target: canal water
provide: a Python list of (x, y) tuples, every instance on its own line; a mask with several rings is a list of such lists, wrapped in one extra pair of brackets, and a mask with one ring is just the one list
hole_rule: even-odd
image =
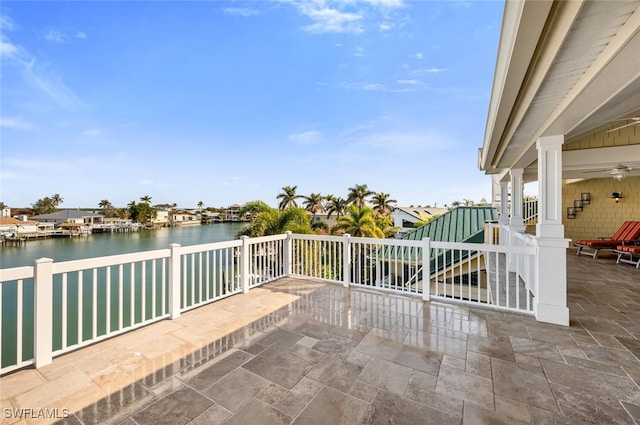
[[(219, 223), (209, 225), (166, 228), (127, 233), (99, 234), (73, 238), (32, 240), (20, 246), (1, 246), (0, 251), (0, 269), (33, 265), (36, 259), (46, 257), (57, 262), (168, 248), (173, 242), (185, 246), (232, 240), (236, 238), (243, 225), (242, 223)], [(22, 360), (33, 357), (33, 338), (34, 302), (33, 279), (26, 279), (23, 283), (22, 295), (18, 295), (17, 282), (5, 282), (2, 286), (0, 313), (2, 328), (0, 342), (1, 368), (17, 363), (17, 305), (22, 304)], [(68, 276), (67, 321), (67, 345), (77, 343), (79, 339), (86, 340), (91, 337), (91, 305), (92, 289), (89, 274), (85, 278), (80, 291), (77, 273)], [(143, 295), (136, 280), (136, 305), (131, 308), (130, 286), (126, 286), (123, 299), (117, 301), (117, 285), (110, 282), (112, 298), (112, 324), (106, 324), (105, 317), (106, 284), (102, 284), (97, 292), (99, 321), (97, 325), (99, 334), (105, 334), (108, 327), (115, 330), (117, 323), (117, 309), (125, 309), (124, 324), (138, 323), (144, 320), (139, 300), (143, 297), (151, 303), (151, 285), (146, 287), (147, 294)], [(53, 285), (54, 309), (53, 326), (54, 350), (62, 347), (62, 291), (60, 276), (55, 275)], [(83, 300), (83, 336), (77, 334), (79, 315), (77, 309), (79, 295)], [(124, 269), (124, 281), (129, 282), (130, 268)], [(105, 270), (99, 270), (98, 279), (103, 282)], [(140, 263), (136, 267), (136, 276), (140, 276), (141, 267)], [(158, 264), (156, 272), (162, 273)], [(153, 271), (148, 270), (147, 279)]]
[(35, 259), (46, 257), (51, 258), (56, 262), (144, 251), (167, 248), (174, 242), (185, 246), (232, 240), (236, 238), (243, 225), (242, 223), (217, 223), (215, 224), (164, 228), (127, 233), (99, 234), (70, 238), (62, 238), (31, 240), (19, 246), (9, 245), (0, 247), (0, 268), (7, 268), (33, 265)]

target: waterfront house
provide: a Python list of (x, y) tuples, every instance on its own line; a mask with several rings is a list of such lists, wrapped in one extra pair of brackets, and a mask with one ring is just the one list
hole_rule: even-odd
[(43, 214), (30, 217), (33, 220), (44, 223), (52, 223), (57, 226), (63, 223), (73, 223), (89, 225), (102, 224), (104, 216), (98, 213), (76, 209), (65, 209), (48, 214)]
[(14, 235), (34, 234), (38, 232), (38, 222), (31, 220), (21, 220), (16, 218), (10, 217), (0, 217), (0, 233), (3, 234), (8, 233)]
[(172, 213), (171, 207), (167, 208), (159, 207), (160, 206), (155, 206), (156, 211), (157, 215), (153, 220), (152, 222), (155, 227), (162, 227), (170, 225), (170, 216)]
[(241, 206), (237, 204), (231, 204), (225, 211), (225, 217), (226, 221), (239, 221), (241, 220), (240, 213)]
[(175, 226), (190, 225), (197, 225), (202, 224), (199, 215), (186, 211), (172, 211), (170, 214), (171, 219), (170, 220), (171, 225)]
[(424, 220), (425, 216), (431, 218), (445, 213), (449, 210), (447, 208), (425, 207), (412, 207), (396, 207), (392, 210), (391, 215), (393, 219), (395, 227), (400, 227), (403, 231), (414, 229), (414, 224), (419, 221)]

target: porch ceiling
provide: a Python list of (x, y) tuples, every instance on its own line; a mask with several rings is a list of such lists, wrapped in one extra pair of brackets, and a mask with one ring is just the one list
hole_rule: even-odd
[[(528, 1), (506, 1), (501, 38), (484, 142), (479, 159), (480, 168), (490, 174), (514, 168), (528, 168), (531, 173), (537, 172), (534, 166), (537, 158), (535, 143), (539, 137), (562, 134), (569, 140), (598, 129), (613, 128), (626, 122), (617, 120), (637, 116), (640, 108), (640, 0), (603, 2), (582, 0), (573, 2)], [(620, 162), (629, 166), (640, 167), (640, 146), (626, 146), (626, 151), (613, 146), (582, 157), (574, 154), (573, 163), (564, 167), (565, 178), (613, 166)]]

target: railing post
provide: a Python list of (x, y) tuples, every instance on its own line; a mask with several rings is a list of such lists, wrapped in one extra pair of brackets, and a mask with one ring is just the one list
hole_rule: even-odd
[(168, 293), (169, 299), (169, 311), (171, 320), (180, 317), (181, 309), (181, 294), (180, 267), (181, 269), (180, 260), (180, 250), (181, 244), (174, 243), (170, 244), (169, 271), (169, 289)]
[(249, 236), (241, 236), (242, 246), (241, 245), (240, 272), (240, 277), (241, 285), (243, 293), (249, 293), (249, 275), (250, 253)]
[(285, 276), (291, 276), (292, 272), (292, 231), (285, 231), (284, 250), (284, 272)]
[[(52, 363), (53, 340), (52, 335), (53, 305), (53, 259), (46, 258), (35, 259), (34, 276), (34, 311), (35, 315), (34, 322), (34, 355), (36, 369)], [(17, 359), (19, 363), (23, 359)]]
[(423, 291), (423, 301), (430, 301), (430, 276), (431, 272), (430, 265), (430, 258), (431, 242), (429, 238), (422, 238), (422, 247), (423, 281), (422, 289)]
[(350, 265), (351, 261), (350, 248), (350, 236), (347, 232), (343, 236), (343, 287), (349, 287), (350, 279)]

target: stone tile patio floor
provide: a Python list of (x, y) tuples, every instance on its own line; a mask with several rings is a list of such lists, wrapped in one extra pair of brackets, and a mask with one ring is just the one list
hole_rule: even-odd
[[(575, 257), (575, 251), (568, 251), (568, 271), (571, 324), (569, 328), (539, 323), (532, 317), (357, 290), (305, 280), (285, 279), (188, 313), (175, 321), (164, 321), (56, 359), (52, 366), (18, 372), (1, 378), (2, 408), (66, 408), (76, 412), (58, 423), (79, 424), (309, 424), (627, 424), (640, 423), (640, 271), (628, 265), (616, 265), (613, 258)], [(8, 418), (4, 409), (6, 423), (43, 423), (47, 420)], [(92, 385), (77, 384), (89, 380)]]

